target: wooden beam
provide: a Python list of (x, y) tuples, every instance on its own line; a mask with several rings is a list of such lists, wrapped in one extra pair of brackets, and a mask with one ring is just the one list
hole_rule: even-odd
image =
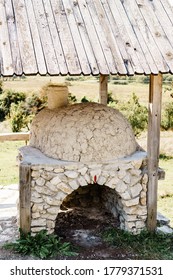
[(108, 76), (106, 75), (100, 75), (100, 81), (99, 79), (100, 84), (99, 91), (99, 102), (102, 104), (107, 105), (108, 95)]
[(148, 207), (147, 226), (148, 230), (152, 232), (156, 229), (157, 219), (157, 199), (158, 177), (158, 166), (159, 160), (160, 138), (160, 133), (161, 111), (162, 89), (162, 75), (161, 74), (157, 75), (150, 75), (150, 79), (149, 100), (149, 104), (148, 127), (148, 141), (147, 145), (148, 161), (148, 173), (149, 179), (148, 183), (147, 206)]
[(25, 164), (21, 164), (19, 170), (19, 176), (20, 180), (19, 185), (19, 199), (20, 223), (20, 227), (23, 233), (27, 233), (30, 232), (31, 228), (31, 169), (30, 165)]
[(0, 134), (0, 142), (9, 141), (25, 141), (25, 142), (27, 146), (27, 141), (29, 141), (30, 132), (24, 132), (26, 133), (20, 132), (16, 133), (4, 133)]

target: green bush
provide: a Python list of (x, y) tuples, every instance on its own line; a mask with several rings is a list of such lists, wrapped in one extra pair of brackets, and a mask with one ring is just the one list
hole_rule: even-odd
[(162, 113), (161, 128), (165, 130), (172, 129), (173, 129), (173, 102), (169, 102), (171, 103), (167, 103), (164, 107), (164, 109)]
[(24, 255), (29, 255), (37, 257), (41, 259), (47, 259), (52, 257), (56, 255), (62, 255), (71, 256), (76, 255), (70, 243), (66, 242), (62, 243), (60, 237), (54, 234), (47, 234), (47, 230), (42, 230), (39, 232), (34, 236), (31, 235), (31, 233), (25, 234), (20, 231), (20, 237), (16, 242), (7, 244), (3, 247), (6, 249), (13, 249), (15, 252), (20, 253)]
[(139, 136), (143, 130), (144, 131), (147, 127), (148, 117), (148, 112), (147, 108), (139, 103), (139, 99), (134, 92), (130, 100), (126, 103), (119, 103), (119, 101), (116, 105), (116, 108), (122, 112), (129, 121), (134, 131), (135, 135), (135, 136)]
[(25, 101), (26, 97), (26, 94), (22, 92), (16, 92), (12, 90), (9, 90), (5, 91), (1, 94), (0, 99), (0, 107), (3, 108), (5, 116), (11, 117), (10, 116), (10, 109), (12, 103), (17, 104), (21, 102), (21, 101)]
[(46, 103), (47, 102), (45, 97), (41, 98), (38, 96), (34, 94), (33, 95), (27, 98), (26, 99), (26, 100), (17, 104), (13, 103), (11, 104), (10, 113), (10, 121), (11, 127), (13, 132), (19, 132), (24, 128), (26, 128), (28, 131), (30, 128), (30, 124), (33, 118), (38, 111), (45, 107)]

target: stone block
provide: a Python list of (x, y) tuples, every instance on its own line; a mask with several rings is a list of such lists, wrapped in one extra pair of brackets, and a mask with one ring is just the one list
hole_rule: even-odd
[(71, 180), (73, 181), (69, 181), (69, 183), (70, 187), (74, 190), (78, 189), (79, 185), (79, 182), (76, 180)]
[(139, 204), (139, 197), (129, 200), (122, 200), (122, 204), (126, 206), (127, 207), (134, 206)]
[(31, 209), (33, 213), (39, 212), (43, 210), (43, 204), (40, 204), (36, 203), (38, 204), (34, 204)]
[(112, 178), (106, 182), (106, 186), (107, 186), (114, 189), (116, 188), (116, 186), (120, 180), (119, 181), (118, 177), (114, 177)]
[(157, 232), (161, 234), (173, 234), (173, 229), (166, 225), (164, 225), (162, 226), (157, 228)]
[(88, 168), (84, 166), (84, 167), (78, 170), (79, 174), (80, 172), (83, 177), (86, 173), (88, 169)]
[(116, 184), (115, 190), (116, 190), (118, 194), (124, 193), (127, 189), (128, 188), (126, 184), (122, 181), (118, 180), (120, 181)]
[(133, 198), (139, 196), (140, 192), (141, 192), (142, 188), (141, 184), (138, 183), (138, 184), (132, 186), (130, 189), (132, 197)]
[(60, 180), (59, 176), (55, 176), (50, 182), (52, 185), (56, 185), (60, 183), (61, 182), (61, 178)]
[(138, 229), (142, 229), (146, 227), (145, 221), (136, 221), (136, 228)]
[(42, 197), (38, 197), (38, 198), (34, 196), (31, 197), (31, 202), (36, 203), (43, 203), (43, 198)]
[(51, 191), (55, 193), (56, 191), (57, 193), (58, 188), (57, 190), (57, 186), (52, 184), (48, 181), (46, 183), (46, 187)]
[(98, 184), (100, 185), (104, 185), (105, 184), (107, 179), (103, 176), (99, 176), (98, 180), (97, 181)]
[(41, 177), (40, 177), (36, 180), (36, 184), (39, 186), (44, 186), (45, 182), (45, 181), (46, 180)]
[(79, 173), (75, 171), (67, 171), (63, 173), (69, 178), (74, 179), (78, 177)]
[(33, 170), (31, 174), (32, 177), (35, 178), (39, 178), (40, 177), (40, 173), (39, 170), (35, 171), (37, 170)]
[[(44, 199), (45, 201), (45, 202), (51, 206), (59, 206), (61, 204), (60, 200), (47, 196), (46, 195)], [(49, 211), (49, 208), (46, 210)]]
[(123, 179), (126, 175), (127, 174), (125, 170), (121, 169), (117, 172), (117, 175), (119, 179)]
[(128, 173), (123, 179), (123, 181), (128, 185), (129, 185), (131, 181), (131, 177)]
[(59, 207), (49, 207), (51, 208), (47, 209), (47, 213), (54, 214), (58, 215)]
[(147, 201), (146, 197), (142, 197), (141, 199), (140, 197), (140, 203), (142, 206), (146, 206)]
[(40, 213), (38, 212), (34, 213), (32, 213), (32, 218), (35, 219), (40, 218)]
[(64, 171), (64, 169), (62, 168), (56, 168), (52, 171), (54, 171), (54, 173), (63, 173)]
[(38, 226), (42, 227), (46, 226), (46, 219), (43, 219), (40, 218), (36, 219), (32, 219), (31, 223), (31, 227), (38, 227)]
[(88, 184), (84, 177), (83, 176), (79, 176), (77, 179), (78, 182), (80, 186), (87, 186)]
[(126, 192), (122, 193), (121, 194), (122, 199), (127, 200), (131, 199), (131, 197), (128, 191), (129, 190), (125, 191)]
[(66, 184), (62, 182), (63, 183), (59, 183), (57, 186), (57, 188), (66, 194), (70, 194), (72, 191), (71, 187), (70, 187)]
[(56, 228), (55, 227), (55, 222), (51, 220), (47, 220), (46, 224), (47, 226), (47, 228), (52, 229)]

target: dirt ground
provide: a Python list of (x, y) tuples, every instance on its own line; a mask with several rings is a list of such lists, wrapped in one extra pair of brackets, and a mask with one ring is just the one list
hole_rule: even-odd
[[(56, 224), (55, 232), (61, 237), (63, 242), (70, 242), (74, 247), (78, 255), (70, 257), (57, 256), (52, 259), (57, 259), (92, 260), (107, 260), (120, 259), (118, 260), (127, 259), (138, 259), (138, 255), (125, 249), (121, 249), (111, 245), (103, 241), (102, 234), (104, 231), (111, 227), (115, 227), (119, 226), (118, 220), (109, 213), (104, 209), (100, 208), (75, 208), (71, 211), (63, 212), (58, 215), (58, 221)], [(37, 259), (30, 256), (22, 256), (11, 251), (0, 248), (0, 260), (18, 260)]]

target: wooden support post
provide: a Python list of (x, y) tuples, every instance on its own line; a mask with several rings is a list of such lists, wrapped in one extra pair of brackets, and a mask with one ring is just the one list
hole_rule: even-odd
[(147, 226), (148, 230), (152, 232), (156, 229), (157, 219), (157, 198), (158, 176), (158, 167), (159, 159), (160, 137), (160, 133), (161, 111), (162, 89), (162, 75), (160, 74), (155, 76), (153, 75), (150, 76), (150, 80), (149, 101), (149, 108), (148, 131), (148, 141), (147, 145), (148, 159), (148, 173), (149, 179), (148, 184), (147, 205), (148, 209)]
[(21, 164), (20, 166), (19, 173), (20, 182), (19, 183), (19, 195), (20, 219), (20, 227), (22, 231), (22, 232), (26, 233), (30, 232), (31, 228), (31, 169), (30, 165), (25, 164)]
[(99, 102), (102, 104), (107, 105), (108, 93), (108, 76), (106, 75), (100, 75), (100, 79), (99, 82), (100, 80), (99, 95)]

